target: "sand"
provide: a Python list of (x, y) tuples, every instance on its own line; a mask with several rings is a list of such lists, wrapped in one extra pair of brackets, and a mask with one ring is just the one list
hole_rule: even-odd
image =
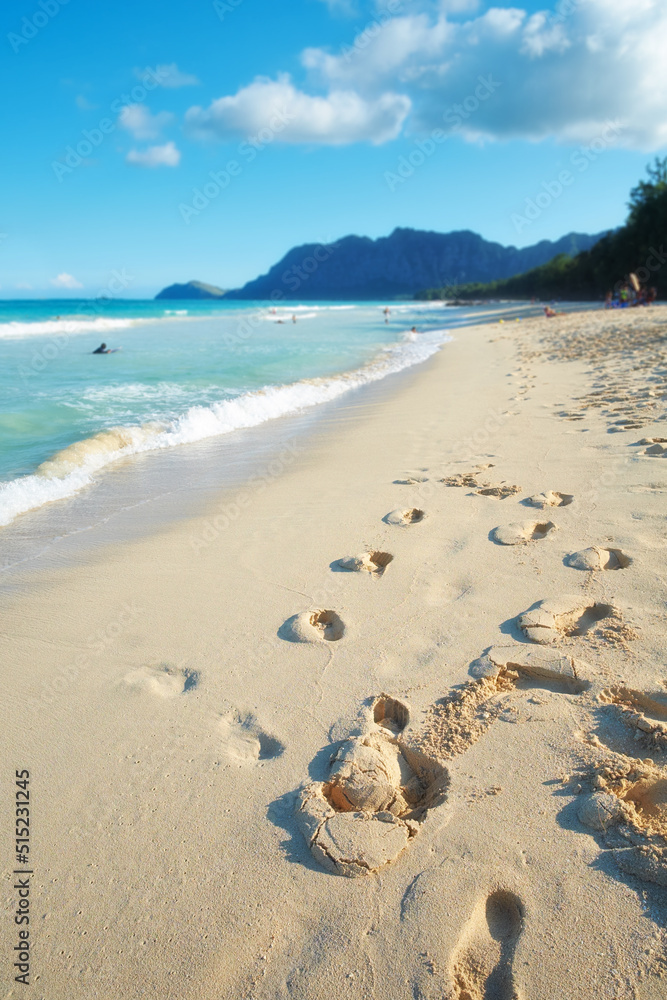
[[(667, 307), (570, 315), (462, 329), (438, 356), (299, 442), (296, 461), (218, 501), (207, 513), (130, 543), (97, 550), (81, 564), (28, 575), (2, 605), (4, 802), (11, 803), (14, 769), (31, 769), (32, 995), (36, 1000), (164, 1000), (480, 999), (659, 998), (667, 988), (667, 655), (665, 651), (665, 501), (667, 494)], [(4, 998), (28, 995), (10, 970), (16, 927), (3, 921)], [(7, 876), (5, 898), (13, 913), (17, 894)], [(4, 840), (11, 848), (11, 811)]]

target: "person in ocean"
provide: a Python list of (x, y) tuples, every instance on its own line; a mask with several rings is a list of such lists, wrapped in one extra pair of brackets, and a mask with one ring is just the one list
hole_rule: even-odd
[(106, 343), (102, 343), (99, 347), (92, 352), (94, 354), (107, 354), (114, 353), (121, 348), (111, 349), (107, 347)]

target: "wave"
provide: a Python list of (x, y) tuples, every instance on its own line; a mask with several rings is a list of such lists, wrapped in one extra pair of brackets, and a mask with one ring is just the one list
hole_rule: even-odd
[(115, 318), (97, 317), (93, 318), (75, 317), (70, 319), (58, 319), (29, 322), (12, 321), (0, 324), (0, 339), (21, 338), (37, 335), (70, 335), (91, 332), (103, 332), (130, 327), (148, 321), (132, 318)]
[(363, 367), (340, 375), (310, 379), (283, 385), (273, 385), (232, 398), (214, 402), (208, 406), (196, 405), (168, 422), (155, 421), (134, 426), (122, 426), (102, 431), (92, 437), (73, 443), (40, 465), (35, 473), (0, 485), (0, 525), (7, 525), (19, 515), (53, 501), (71, 496), (94, 482), (94, 474), (120, 459), (131, 455), (183, 445), (258, 425), (282, 416), (293, 415), (320, 404), (331, 401), (351, 390), (381, 379), (429, 359), (451, 338), (444, 329), (421, 334), (407, 333), (402, 341), (385, 349), (379, 357)]

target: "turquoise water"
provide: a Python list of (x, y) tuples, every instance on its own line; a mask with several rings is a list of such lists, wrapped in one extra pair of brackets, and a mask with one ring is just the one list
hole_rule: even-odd
[[(261, 303), (119, 301), (60, 301), (0, 302), (0, 524), (6, 524), (25, 511), (68, 496), (89, 485), (119, 457), (192, 442), (258, 424), (326, 402), (350, 389), (427, 359), (446, 341), (441, 304), (411, 303), (393, 305), (386, 324), (382, 303), (290, 305), (273, 309)], [(91, 354), (102, 341), (118, 351), (107, 355)]]

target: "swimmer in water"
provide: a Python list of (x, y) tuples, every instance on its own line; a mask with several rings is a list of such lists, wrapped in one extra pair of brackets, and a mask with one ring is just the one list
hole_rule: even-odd
[(117, 352), (121, 348), (111, 349), (107, 347), (106, 343), (102, 343), (99, 347), (92, 352), (94, 354), (108, 354)]

